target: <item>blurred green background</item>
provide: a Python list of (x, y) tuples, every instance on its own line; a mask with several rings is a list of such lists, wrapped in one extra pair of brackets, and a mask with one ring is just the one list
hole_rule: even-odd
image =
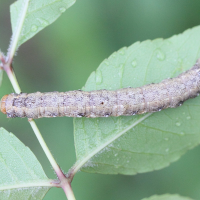
[[(38, 34), (20, 47), (14, 60), (14, 68), (19, 82), (23, 92), (30, 92), (65, 91), (78, 89), (82, 88), (91, 72), (95, 70), (101, 62), (113, 52), (124, 46), (128, 46), (137, 41), (141, 41), (160, 37), (167, 38), (175, 34), (179, 34), (185, 30), (200, 24), (200, 0), (194, 0), (123, 0), (77, 0), (77, 2), (70, 8), (54, 23)], [(196, 147), (185, 154), (180, 160), (161, 170), (132, 176), (91, 174), (80, 172), (74, 178), (72, 185), (77, 200), (94, 200), (103, 200), (139, 199), (153, 195), (153, 194), (176, 193), (196, 199), (200, 199), (200, 147)], [(75, 163), (75, 154), (73, 136), (73, 127), (72, 118), (54, 118), (52, 119), (40, 119), (36, 121), (49, 147), (59, 164), (65, 172)], [(42, 165), (48, 177), (52, 179), (56, 177), (37, 140), (26, 119), (8, 119), (0, 112), (0, 125), (14, 134), (33, 151)], [(9, 0), (0, 0), (0, 49), (6, 53), (11, 35), (11, 29), (9, 11), (9, 5), (15, 1)], [(45, 195), (45, 200), (66, 199), (64, 193), (61, 189), (53, 188)], [(0, 97), (13, 91), (12, 87), (5, 73), (0, 91)]]

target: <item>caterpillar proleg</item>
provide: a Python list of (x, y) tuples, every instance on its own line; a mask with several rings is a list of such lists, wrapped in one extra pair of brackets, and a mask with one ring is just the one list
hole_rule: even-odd
[(174, 108), (182, 105), (184, 101), (197, 96), (200, 92), (200, 60), (197, 60), (196, 64), (189, 70), (174, 78), (166, 79), (159, 83), (146, 85), (136, 88), (126, 88), (115, 90), (116, 91), (102, 90), (92, 91), (88, 92), (79, 90), (75, 91), (61, 92), (52, 92), (42, 93), (38, 92), (29, 94), (25, 93), (17, 94), (13, 93), (2, 97), (0, 107), (2, 112), (7, 115), (8, 118), (21, 117), (33, 118), (33, 119), (45, 117), (60, 117), (64, 116), (73, 117), (88, 117), (93, 118), (97, 117), (120, 116), (127, 116), (149, 112), (156, 112), (168, 108)]

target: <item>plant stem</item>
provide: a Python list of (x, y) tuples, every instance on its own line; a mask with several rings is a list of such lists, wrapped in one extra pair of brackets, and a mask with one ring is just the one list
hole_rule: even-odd
[(37, 138), (45, 153), (50, 162), (56, 173), (60, 181), (60, 182), (59, 186), (63, 189), (68, 199), (69, 200), (75, 200), (75, 196), (74, 195), (71, 187), (70, 180), (65, 177), (67, 176), (65, 176), (56, 162), (50, 151), (45, 142), (34, 120), (30, 119), (29, 122)]
[(68, 180), (67, 183), (64, 184), (63, 187), (62, 187), (68, 199), (69, 200), (76, 200), (72, 189), (71, 186), (70, 182)]
[(12, 68), (13, 67), (8, 66), (6, 67), (4, 67), (4, 68), (6, 72), (13, 87), (15, 92), (19, 94), (20, 92), (21, 94), (21, 90), (18, 83), (14, 72)]
[(43, 138), (34, 120), (32, 119), (30, 120), (29, 121), (29, 122), (39, 142), (41, 146), (47, 157), (53, 168), (58, 176), (59, 180), (60, 179), (59, 175), (58, 175), (60, 171), (60, 167), (59, 167), (50, 151)]
[(4, 54), (0, 51), (0, 59), (1, 63), (0, 64), (2, 70), (3, 68), (4, 63), (5, 65), (5, 58)]

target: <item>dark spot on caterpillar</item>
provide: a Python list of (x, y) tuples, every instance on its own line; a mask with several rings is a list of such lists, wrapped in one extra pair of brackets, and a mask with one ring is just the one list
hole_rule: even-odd
[(159, 107), (154, 111), (160, 111), (165, 107), (162, 106), (160, 107)]
[(8, 116), (6, 117), (11, 118), (15, 118), (16, 116), (15, 112), (13, 111), (12, 111), (6, 115)]
[(78, 112), (77, 117), (84, 117), (86, 115), (83, 113), (79, 113)]
[(108, 117), (112, 114), (110, 113), (104, 113), (106, 114), (103, 116)]
[(52, 117), (57, 116), (57, 115), (50, 112), (47, 112), (46, 115), (46, 117)]
[(99, 103), (102, 105), (105, 103), (103, 102)]
[(134, 111), (134, 113), (133, 111), (131, 115), (135, 115), (139, 112), (138, 111)]
[(16, 99), (14, 97), (12, 104), (12, 106), (15, 106), (15, 101)]
[(185, 101), (180, 101), (178, 104), (178, 106), (181, 106), (184, 102)]
[(16, 116), (9, 114), (7, 114), (7, 117), (10, 118), (14, 118)]
[[(34, 97), (30, 96), (28, 99), (28, 97), (24, 99), (24, 105), (29, 108), (32, 108), (35, 104), (36, 101)], [(40, 99), (40, 98), (39, 97), (39, 99)]]
[(20, 107), (21, 107), (22, 104), (23, 106), (23, 98), (19, 99), (20, 98), (15, 98), (13, 101), (13, 106)]

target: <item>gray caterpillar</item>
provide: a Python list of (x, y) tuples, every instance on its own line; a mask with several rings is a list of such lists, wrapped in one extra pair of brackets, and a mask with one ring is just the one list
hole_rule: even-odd
[(155, 84), (151, 84), (136, 88), (125, 88), (113, 91), (105, 90), (100, 90), (87, 92), (81, 90), (65, 92), (52, 92), (42, 93), (38, 92), (29, 94), (25, 93), (17, 94), (13, 93), (5, 96), (1, 99), (0, 109), (8, 118), (21, 117), (33, 118), (34, 119), (44, 117), (60, 117), (64, 116), (73, 117), (84, 117), (93, 118), (97, 117), (120, 116), (122, 115), (127, 116), (149, 112), (156, 112), (168, 108), (174, 108), (182, 105), (184, 101), (197, 96), (200, 92), (200, 60), (198, 60), (194, 66), (189, 70), (172, 79), (166, 79), (159, 83)]

